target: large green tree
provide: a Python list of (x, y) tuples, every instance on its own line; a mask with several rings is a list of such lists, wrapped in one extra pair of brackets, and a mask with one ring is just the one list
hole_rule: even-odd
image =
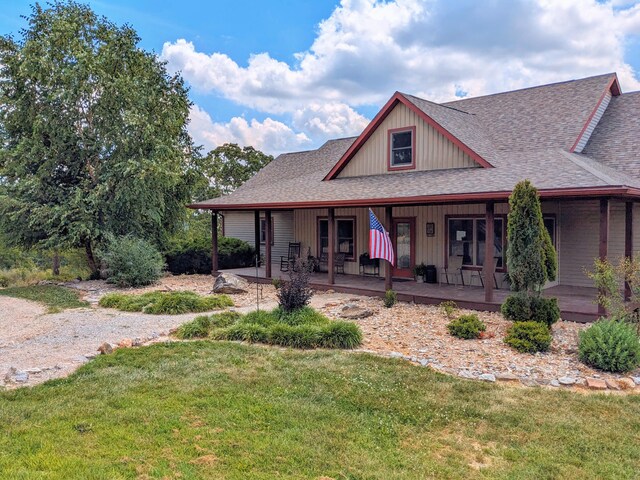
[(549, 234), (544, 225), (538, 192), (529, 180), (518, 182), (509, 198), (507, 266), (512, 289), (518, 292), (529, 293), (539, 293), (546, 280), (555, 280), (557, 268), (557, 256)]
[(51, 3), (46, 9), (36, 4), (27, 18), (28, 24), (18, 40), (7, 36), (0, 38), (0, 171), (6, 189), (0, 201), (0, 221), (9, 238), (25, 247), (53, 248), (79, 246), (85, 249), (90, 269), (96, 270), (95, 250), (108, 235), (133, 234), (158, 243), (181, 223), (194, 186), (201, 178), (193, 162), (197, 155), (186, 129), (190, 104), (181, 76), (171, 76), (155, 55), (138, 48), (139, 37), (129, 25), (119, 26), (96, 14), (87, 6), (68, 1)]
[(273, 156), (265, 154), (251, 146), (242, 147), (232, 143), (227, 143), (210, 151), (199, 163), (203, 174), (210, 179), (208, 188), (201, 190), (200, 195), (202, 199), (213, 198), (230, 193), (239, 187), (261, 169), (273, 160)]

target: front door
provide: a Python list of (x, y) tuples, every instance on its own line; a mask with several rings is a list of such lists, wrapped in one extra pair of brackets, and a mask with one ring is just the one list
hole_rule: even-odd
[(394, 244), (396, 264), (393, 270), (393, 276), (408, 278), (413, 277), (413, 268), (415, 264), (415, 218), (396, 218), (393, 222), (393, 235), (392, 239)]

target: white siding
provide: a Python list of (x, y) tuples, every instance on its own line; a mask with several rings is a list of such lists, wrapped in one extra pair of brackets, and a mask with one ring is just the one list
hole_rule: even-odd
[[(274, 235), (274, 244), (272, 248), (272, 263), (279, 261), (280, 257), (288, 255), (288, 243), (294, 242), (293, 211), (272, 211)], [(224, 230), (225, 236), (236, 238), (243, 240), (254, 246), (255, 242), (254, 227), (254, 212), (230, 212), (224, 213)], [(264, 245), (261, 245), (261, 253), (264, 254)], [(263, 212), (260, 218), (264, 218)]]
[(603, 115), (606, 109), (610, 102), (612, 96), (610, 91), (608, 91), (602, 101), (597, 110), (595, 114), (592, 118), (579, 140), (574, 151), (580, 154), (588, 142), (589, 139)]

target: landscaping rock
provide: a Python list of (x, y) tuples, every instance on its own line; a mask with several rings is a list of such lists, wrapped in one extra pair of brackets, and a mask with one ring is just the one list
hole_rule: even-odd
[(501, 381), (518, 381), (519, 379), (516, 375), (506, 372), (508, 373), (496, 373), (495, 376), (496, 380)]
[(23, 383), (27, 382), (29, 378), (29, 374), (26, 372), (21, 372), (16, 372), (14, 376), (13, 377), (13, 381), (17, 383)]
[(558, 380), (558, 381), (561, 385), (570, 386), (575, 384), (576, 383), (576, 379), (572, 377), (568, 377), (564, 376), (566, 377), (560, 377)]
[(494, 382), (496, 381), (496, 377), (494, 374), (486, 373), (478, 376), (478, 379), (483, 381)]
[(126, 339), (122, 339), (118, 344), (118, 347), (121, 348), (131, 348), (133, 345), (133, 340), (129, 338), (124, 338)]
[(354, 320), (357, 319), (361, 319), (369, 317), (373, 315), (373, 313), (371, 310), (354, 305), (346, 305), (341, 309), (340, 315), (342, 318)]
[(605, 381), (600, 379), (592, 378), (588, 378), (587, 377), (586, 382), (588, 388), (594, 390), (607, 390), (607, 385)]
[(556, 379), (555, 379), (550, 382), (550, 386), (555, 387), (559, 387), (561, 386), (560, 382)]
[(29, 368), (24, 371), (30, 374), (38, 374), (42, 372), (42, 369), (40, 368)]
[(392, 358), (402, 358), (405, 356), (402, 353), (398, 352), (390, 352), (389, 357)]
[(472, 379), (476, 378), (474, 374), (471, 372), (467, 370), (462, 370), (458, 372), (458, 376), (462, 378), (471, 379)]
[(113, 348), (112, 345), (106, 342), (101, 345), (100, 346), (97, 351), (101, 354), (110, 354), (113, 352)]
[(622, 378), (617, 380), (618, 384), (621, 389), (626, 390), (634, 389), (636, 386), (635, 382), (630, 378)]
[(615, 390), (621, 390), (621, 388), (617, 380), (615, 379), (606, 379), (605, 382), (606, 386), (610, 389)]
[(212, 292), (222, 294), (239, 294), (248, 292), (249, 284), (246, 280), (236, 275), (229, 273), (220, 273), (214, 283)]
[(429, 364), (429, 360), (425, 359), (420, 359), (419, 361), (420, 365), (425, 366), (427, 366)]
[(635, 385), (640, 385), (640, 377), (632, 376), (633, 377), (629, 377), (634, 381)]

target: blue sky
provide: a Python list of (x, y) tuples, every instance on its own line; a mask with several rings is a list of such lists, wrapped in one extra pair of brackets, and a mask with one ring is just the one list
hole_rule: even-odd
[[(225, 142), (248, 143), (270, 153), (313, 148), (331, 138), (358, 134), (378, 109), (398, 89), (440, 102), (464, 95), (479, 95), (617, 70), (624, 91), (640, 90), (640, 3), (623, 0), (604, 1), (588, 0), (400, 0), (380, 2), (374, 0), (310, 1), (196, 1), (102, 0), (86, 2), (97, 12), (119, 24), (129, 23), (139, 32), (142, 47), (168, 61), (169, 70), (181, 71), (191, 88), (192, 109), (190, 129), (195, 140), (208, 149)], [(0, 12), (0, 33), (16, 35), (26, 22), (19, 17), (29, 13), (31, 1), (5, 1)]]

